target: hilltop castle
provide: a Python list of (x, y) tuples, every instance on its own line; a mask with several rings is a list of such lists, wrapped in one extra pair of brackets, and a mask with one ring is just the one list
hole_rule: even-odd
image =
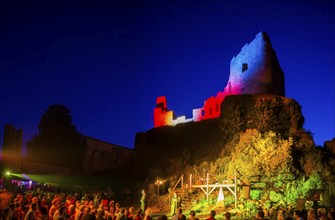
[(230, 74), (228, 82), (223, 91), (219, 91), (216, 95), (211, 97), (204, 101), (203, 107), (197, 109), (193, 109), (193, 117), (188, 119), (184, 116), (182, 116), (175, 118), (172, 110), (168, 110), (166, 98), (165, 96), (158, 97), (156, 101), (156, 106), (154, 110), (154, 127), (179, 124), (192, 121), (196, 122), (208, 119), (220, 117), (221, 111), (221, 104), (226, 96), (232, 95), (253, 94), (267, 94), (272, 95), (285, 96), (284, 74), (280, 67), (276, 54), (272, 47), (269, 37), (265, 32), (259, 32), (251, 43), (245, 45), (237, 56), (233, 57), (230, 64)]

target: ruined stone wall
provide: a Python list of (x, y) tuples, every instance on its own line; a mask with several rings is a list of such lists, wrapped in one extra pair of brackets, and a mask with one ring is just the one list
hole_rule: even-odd
[(83, 173), (91, 173), (102, 172), (108, 170), (112, 168), (119, 167), (127, 163), (132, 163), (134, 160), (134, 150), (130, 149), (120, 146), (102, 141), (98, 140), (94, 138), (86, 137), (86, 149), (84, 161), (83, 166)]

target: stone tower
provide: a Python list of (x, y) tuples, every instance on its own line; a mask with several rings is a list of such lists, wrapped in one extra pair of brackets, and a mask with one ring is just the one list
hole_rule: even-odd
[(285, 96), (284, 74), (280, 66), (275, 52), (272, 47), (269, 36), (264, 32), (259, 32), (251, 43), (245, 45), (237, 56), (233, 57), (230, 64), (230, 74), (228, 82), (224, 90), (225, 95), (250, 94), (265, 94)]

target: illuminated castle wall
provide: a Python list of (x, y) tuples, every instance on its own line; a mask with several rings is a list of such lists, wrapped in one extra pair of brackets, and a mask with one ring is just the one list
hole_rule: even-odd
[(251, 43), (245, 45), (237, 56), (232, 58), (230, 65), (230, 74), (228, 82), (223, 91), (219, 91), (216, 95), (211, 97), (204, 101), (204, 106), (197, 109), (193, 109), (193, 117), (188, 120), (185, 116), (175, 117), (172, 110), (168, 110), (167, 105), (166, 96), (159, 96), (156, 101), (156, 106), (154, 110), (154, 127), (158, 127), (162, 126), (171, 125), (193, 121), (197, 122), (198, 121), (219, 117), (221, 113), (221, 104), (225, 97), (229, 95), (252, 94), (265, 94), (285, 96), (284, 78), (284, 74), (280, 67), (276, 54), (272, 47), (269, 37), (265, 32), (259, 32)]

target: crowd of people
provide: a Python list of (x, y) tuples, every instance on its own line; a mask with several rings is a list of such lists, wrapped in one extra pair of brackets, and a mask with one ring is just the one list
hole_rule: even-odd
[[(38, 186), (35, 188), (22, 190), (9, 190), (3, 189), (0, 193), (0, 206), (1, 220), (153, 220), (153, 215), (151, 207), (147, 207), (146, 194), (144, 190), (137, 209), (133, 206), (124, 207), (116, 199), (112, 190), (102, 191), (96, 190), (92, 190), (88, 193), (84, 191), (76, 192), (65, 192), (56, 188)], [(253, 219), (303, 220), (335, 220), (335, 209), (318, 208), (320, 209), (300, 210), (296, 210), (289, 212), (286, 210), (279, 210), (273, 217), (265, 216), (264, 212), (260, 210)], [(175, 213), (169, 217), (161, 213), (154, 215), (158, 220), (199, 220), (194, 209), (188, 213), (183, 213), (182, 207), (178, 207)], [(207, 217), (201, 219), (210, 220), (216, 220), (216, 210), (211, 210)], [(232, 214), (229, 212), (220, 213), (221, 218), (228, 220), (231, 219)], [(234, 219), (246, 219), (241, 217), (234, 217)]]
[[(335, 220), (335, 209), (329, 209), (328, 212), (326, 208), (319, 208), (317, 209), (309, 209), (308, 211), (304, 210), (294, 210), (292, 214), (287, 212), (283, 210), (279, 210), (277, 214), (277, 216), (271, 218), (271, 217), (266, 218), (265, 213), (261, 210), (259, 210), (255, 216), (251, 219), (262, 220), (268, 219), (285, 220)], [(196, 214), (194, 210), (190, 211), (188, 219), (184, 213), (183, 215), (182, 209), (179, 208), (177, 214), (173, 216), (172, 215), (172, 220), (198, 220), (200, 219), (196, 217)], [(205, 220), (217, 220), (216, 217), (216, 212), (215, 210), (211, 210), (209, 214), (209, 217), (206, 217)], [(230, 220), (232, 215), (230, 212), (225, 212), (223, 215), (224, 220)], [(159, 220), (168, 220), (167, 216), (162, 215), (157, 219)], [(245, 219), (240, 217), (238, 218), (235, 219)]]
[(78, 190), (78, 192), (70, 191), (65, 191), (59, 188), (52, 186), (43, 186), (39, 185), (38, 187), (32, 187), (31, 189), (11, 188), (11, 190), (1, 189), (0, 196), (0, 212), (2, 220), (97, 220), (142, 220), (145, 215), (151, 214), (150, 210), (145, 212), (140, 209), (137, 210), (133, 207), (123, 207), (119, 202), (115, 201), (115, 196), (112, 190), (101, 191), (99, 190), (90, 190), (89, 193), (84, 190)]

